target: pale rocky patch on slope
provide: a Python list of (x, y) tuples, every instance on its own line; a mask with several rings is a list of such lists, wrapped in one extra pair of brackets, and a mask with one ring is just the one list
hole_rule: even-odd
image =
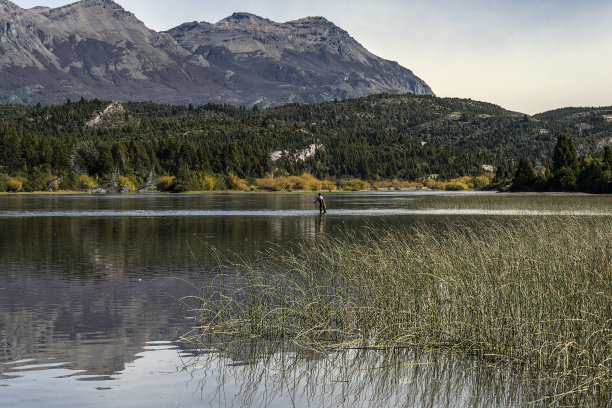
[(612, 146), (612, 137), (607, 137), (609, 138), (604, 138), (600, 140), (596, 143), (596, 149), (598, 150), (602, 150), (607, 146)]
[(96, 113), (92, 119), (86, 122), (86, 127), (92, 127), (104, 124), (120, 115), (122, 119), (123, 118), (125, 110), (122, 104), (117, 101), (113, 101), (102, 111)]
[[(295, 152), (292, 156), (294, 160), (299, 161), (305, 161), (309, 158), (313, 157), (317, 152), (325, 147), (321, 144), (312, 144), (307, 147), (301, 150)], [(290, 151), (284, 150), (279, 151), (275, 151), (270, 153), (270, 160), (273, 162), (278, 160), (284, 156), (288, 155)]]

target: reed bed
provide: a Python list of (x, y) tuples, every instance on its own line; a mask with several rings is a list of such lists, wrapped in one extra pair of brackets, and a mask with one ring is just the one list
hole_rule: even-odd
[(599, 195), (556, 193), (490, 193), (480, 194), (433, 195), (421, 196), (412, 202), (412, 206), (419, 209), (474, 209), (497, 210), (524, 210), (547, 211), (587, 211), (605, 213), (612, 213), (612, 195)]
[(269, 252), (237, 263), (225, 264), (220, 273), (201, 287), (195, 314), (197, 325), (188, 340), (201, 345), (234, 340), (255, 339), (292, 344), (313, 350), (422, 347), (452, 350), (470, 355), (482, 362), (524, 375), (530, 387), (538, 388), (545, 404), (610, 406), (612, 398), (612, 217), (523, 217), (523, 218), (451, 223), (442, 228), (424, 224), (409, 228), (369, 228), (333, 236), (321, 235), (315, 240), (302, 241), (290, 250)]

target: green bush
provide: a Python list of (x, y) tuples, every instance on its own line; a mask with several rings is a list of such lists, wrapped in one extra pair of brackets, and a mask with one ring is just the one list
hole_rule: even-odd
[(72, 172), (64, 176), (58, 187), (63, 190), (80, 191), (88, 191), (94, 188), (98, 187), (98, 184), (92, 177), (85, 175)]
[(23, 173), (19, 174), (17, 178), (22, 182), (24, 191), (44, 191), (48, 190), (47, 177), (47, 173), (39, 171), (35, 171), (27, 175), (27, 176)]
[(7, 183), (10, 179), (10, 177), (6, 174), (0, 174), (0, 192), (6, 192), (7, 190)]

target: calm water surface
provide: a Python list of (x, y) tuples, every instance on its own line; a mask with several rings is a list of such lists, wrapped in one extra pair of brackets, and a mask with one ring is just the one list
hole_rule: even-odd
[(212, 194), (89, 196), (0, 196), (0, 407), (144, 407), (259, 406), (479, 406), (485, 401), (492, 407), (504, 403), (498, 395), (489, 400), (481, 389), (482, 373), (465, 363), (404, 354), (391, 356), (378, 353), (356, 356), (350, 352), (309, 359), (293, 358), (287, 352), (255, 365), (190, 347), (178, 340), (192, 324), (178, 299), (195, 293), (190, 284), (213, 272), (219, 258), (285, 245), (301, 238), (377, 225), (410, 225), (417, 222), (440, 223), (459, 217), (495, 217), (531, 213), (514, 211), (432, 210), (411, 207), (420, 193), (390, 193), (327, 194), (328, 214), (319, 216), (310, 194)]

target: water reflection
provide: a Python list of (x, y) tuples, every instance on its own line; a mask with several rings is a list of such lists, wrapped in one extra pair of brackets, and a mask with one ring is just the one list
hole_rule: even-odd
[(211, 406), (224, 406), (247, 407), (258, 406), (273, 407), (296, 406), (321, 407), (454, 407), (515, 406), (527, 403), (529, 396), (523, 394), (522, 389), (507, 382), (507, 377), (501, 377), (497, 369), (454, 356), (413, 349), (379, 350), (354, 349), (322, 354), (315, 354), (289, 349), (274, 352), (261, 345), (251, 343), (225, 349), (221, 354), (216, 350), (207, 354), (199, 355), (186, 362), (186, 368), (191, 374)]
[[(30, 217), (0, 218), (0, 364), (32, 359), (40, 364), (50, 358), (56, 362), (68, 361), (70, 368), (93, 378), (111, 378), (133, 360), (147, 342), (177, 339), (191, 327), (177, 301), (182, 297), (193, 294), (193, 288), (184, 281), (194, 281), (217, 265), (218, 258), (264, 250), (272, 245), (280, 245), (304, 236), (311, 236), (324, 230), (324, 221), (314, 211), (307, 217), (152, 217)], [(152, 196), (141, 197), (92, 197), (86, 196), (0, 197), (0, 210), (19, 212), (106, 211), (180, 211), (196, 207), (243, 208), (298, 207), (309, 204), (304, 196), (264, 196), (262, 200), (231, 200), (226, 196)]]
[[(521, 390), (503, 382), (493, 367), (485, 367), (451, 356), (409, 349), (393, 350), (349, 350), (324, 354), (311, 354), (289, 349), (261, 354), (261, 349), (251, 344), (225, 351), (213, 350), (195, 352), (181, 344), (160, 341), (146, 343), (123, 368), (108, 376), (94, 375), (78, 369), (72, 362), (33, 360), (5, 364), (0, 384), (8, 385), (2, 393), (4, 404), (21, 408), (36, 407), (106, 407), (110, 406), (133, 407), (153, 406), (210, 407), (282, 407), (293, 406), (316, 407), (453, 407), (516, 406), (527, 401)], [(35, 394), (31, 387), (36, 384)]]
[(405, 349), (395, 356), (357, 351), (307, 356), (292, 351), (267, 353), (263, 364), (253, 364), (255, 351), (235, 350), (231, 354), (205, 353), (195, 358), (192, 350), (174, 342), (192, 326), (178, 300), (195, 292), (188, 283), (213, 276), (219, 259), (247, 255), (277, 247), (286, 247), (297, 240), (384, 224), (390, 226), (424, 223), (445, 225), (458, 217), (500, 217), (506, 213), (453, 211), (439, 212), (413, 208), (414, 193), (326, 195), (329, 213), (320, 216), (313, 206), (311, 194), (214, 194), (106, 196), (0, 196), (0, 391), (1, 405), (25, 407), (111, 406), (205, 406), (296, 406), (328, 406), (331, 400), (336, 406), (375, 405), (457, 406), (502, 405), (507, 402), (491, 395), (508, 395), (487, 391), (492, 376), (475, 369), (469, 362), (449, 359), (426, 360)]
[(69, 285), (63, 280), (43, 279), (7, 289), (11, 295), (11, 308), (3, 306), (0, 312), (1, 361), (10, 362), (30, 358), (70, 361), (73, 368), (95, 375), (111, 375), (123, 369), (126, 361), (131, 361), (146, 342), (178, 338), (190, 324), (182, 316), (175, 297), (166, 294), (177, 295), (188, 291), (184, 283), (173, 279), (161, 280), (82, 281), (80, 285)]
[(203, 404), (197, 392), (185, 387), (191, 380), (191, 376), (179, 366), (181, 359), (191, 359), (193, 355), (189, 350), (184, 350), (176, 344), (169, 342), (148, 342), (136, 352), (125, 366), (108, 376), (92, 374), (78, 368), (78, 364), (69, 361), (63, 362), (36, 360), (19, 361), (0, 366), (4, 373), (0, 380), (2, 399), (2, 406), (26, 408), (31, 407), (107, 407), (111, 406), (124, 407), (156, 407), (167, 406), (198, 407)]

